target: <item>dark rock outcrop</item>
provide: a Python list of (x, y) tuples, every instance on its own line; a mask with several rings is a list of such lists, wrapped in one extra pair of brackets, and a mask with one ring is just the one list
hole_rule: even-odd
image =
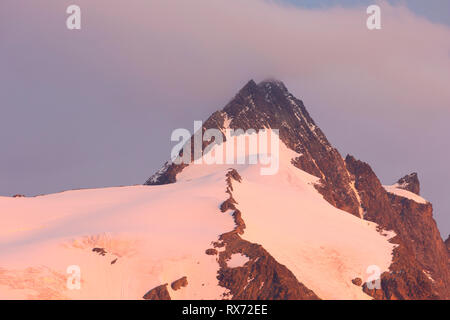
[[(228, 289), (233, 300), (314, 300), (319, 299), (315, 293), (297, 280), (293, 273), (287, 268), (276, 261), (261, 245), (249, 242), (240, 238), (238, 234), (227, 234), (221, 238), (221, 244), (226, 245), (226, 250), (220, 253), (219, 260), (220, 269), (218, 277), (220, 285)], [(250, 259), (244, 266), (236, 268), (229, 268), (226, 264), (226, 260), (236, 253), (244, 254)]]
[(218, 251), (215, 249), (210, 249), (212, 248), (208, 249), (204, 252), (208, 255), (217, 255)]
[(93, 248), (92, 251), (97, 253), (102, 256), (105, 256), (107, 252), (104, 248)]
[(352, 283), (357, 286), (361, 286), (362, 284), (362, 279), (360, 278), (354, 278), (353, 280), (352, 278)]
[(147, 292), (143, 297), (143, 299), (148, 300), (171, 300), (171, 298), (169, 293), (167, 289), (168, 283), (161, 285), (154, 288)]
[[(214, 243), (216, 247), (225, 249), (219, 253), (218, 261), (220, 268), (218, 274), (219, 284), (230, 291), (224, 298), (231, 296), (234, 300), (314, 300), (319, 299), (315, 293), (297, 280), (294, 274), (287, 268), (279, 263), (260, 245), (244, 240), (240, 237), (245, 231), (245, 223), (241, 213), (235, 206), (236, 202), (232, 197), (233, 181), (240, 183), (241, 178), (238, 172), (234, 168), (226, 174), (227, 192), (230, 198), (224, 202), (229, 204), (225, 206), (221, 205), (221, 211), (234, 210), (233, 215), (236, 224), (235, 229), (220, 236), (219, 241)], [(235, 268), (229, 268), (226, 262), (234, 254), (243, 254), (250, 259), (243, 266)]]
[(181, 289), (182, 287), (186, 287), (188, 285), (188, 281), (186, 276), (183, 277), (171, 283), (171, 288), (176, 291), (177, 290)]
[(410, 174), (405, 176), (397, 181), (398, 188), (404, 189), (414, 193), (418, 195), (420, 195), (420, 184), (417, 173), (412, 173)]
[(369, 290), (366, 286), (364, 291), (377, 298), (390, 299), (429, 299), (448, 298), (450, 286), (450, 277), (447, 259), (447, 253), (432, 215), (432, 207), (430, 203), (424, 204), (417, 203), (412, 200), (388, 193), (381, 184), (379, 180), (368, 164), (358, 160), (351, 156), (347, 156), (346, 163), (349, 171), (355, 178), (355, 187), (358, 191), (365, 214), (364, 219), (378, 223), (382, 229), (395, 231), (396, 235), (391, 241), (398, 244), (393, 253), (393, 262), (389, 268), (390, 272), (383, 273), (381, 277), (381, 290)]

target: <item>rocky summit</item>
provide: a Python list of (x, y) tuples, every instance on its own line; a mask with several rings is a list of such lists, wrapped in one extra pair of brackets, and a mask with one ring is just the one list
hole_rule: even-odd
[[(391, 266), (381, 274), (381, 289), (370, 289), (365, 282), (360, 289), (375, 299), (450, 299), (449, 238), (444, 244), (432, 214), (432, 204), (424, 200), (417, 202), (409, 193), (420, 196), (420, 184), (417, 173), (409, 174), (398, 180), (394, 186), (396, 190), (406, 190), (407, 194), (401, 194), (383, 185), (368, 163), (359, 160), (350, 155), (343, 158), (310, 116), (303, 102), (291, 94), (282, 82), (275, 80), (263, 81), (257, 84), (251, 79), (223, 109), (212, 114), (204, 123), (203, 130), (211, 128), (224, 129), (278, 129), (281, 141), (290, 149), (299, 155), (291, 161), (295, 167), (316, 177), (320, 182), (314, 185), (317, 190), (329, 204), (361, 219), (377, 223), (379, 231), (392, 231), (396, 235), (389, 241), (395, 245)], [(231, 235), (224, 235), (233, 251), (244, 252), (253, 258), (245, 270), (231, 272), (224, 268), (218, 273), (221, 284), (231, 289), (235, 297), (248, 299), (267, 298), (307, 299), (320, 298), (302, 284), (298, 283), (286, 267), (276, 262), (265, 249), (242, 239), (238, 232)], [(166, 163), (163, 168), (147, 180), (146, 185), (159, 185), (177, 182), (177, 177), (188, 165), (178, 165)], [(256, 290), (252, 287), (245, 287), (242, 274), (251, 272), (260, 283), (272, 283), (277, 289)], [(245, 212), (239, 212), (232, 202), (229, 207), (245, 221)], [(222, 255), (228, 256), (229, 252), (225, 251)]]

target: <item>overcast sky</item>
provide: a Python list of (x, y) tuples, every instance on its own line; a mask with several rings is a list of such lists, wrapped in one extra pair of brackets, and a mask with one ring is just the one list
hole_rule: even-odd
[[(422, 195), (433, 203), (437, 222), (444, 237), (450, 232), (450, 161), (448, 120), (450, 115), (450, 1), (400, 1), (378, 2), (382, 9), (382, 30), (370, 31), (366, 28), (366, 6), (376, 1), (323, 1), (295, 0), (267, 3), (256, 0), (75, 0), (71, 1), (59, 0), (1, 0), (0, 8), (0, 195), (10, 196), (17, 193), (32, 195), (56, 192), (68, 189), (140, 184), (169, 158), (171, 148), (170, 135), (175, 128), (192, 128), (194, 120), (205, 119), (214, 111), (223, 107), (249, 79), (261, 80), (272, 76), (284, 81), (293, 94), (302, 99), (313, 117), (342, 155), (349, 153), (370, 164), (384, 184), (390, 184), (407, 173), (418, 171), (422, 184)], [(82, 31), (70, 31), (65, 28), (66, 7), (74, 2), (82, 8)]]

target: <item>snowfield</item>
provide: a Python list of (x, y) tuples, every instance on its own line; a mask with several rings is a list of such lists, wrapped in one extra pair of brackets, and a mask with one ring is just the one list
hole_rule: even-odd
[(233, 195), (238, 203), (237, 207), (242, 213), (247, 227), (243, 236), (246, 240), (259, 243), (280, 263), (288, 267), (301, 282), (323, 299), (372, 299), (358, 287), (352, 284), (351, 280), (359, 276), (365, 282), (370, 274), (366, 273), (367, 268), (372, 265), (378, 266), (381, 273), (388, 270), (391, 263), (394, 245), (387, 241), (396, 234), (387, 231), (383, 237), (376, 229), (376, 224), (359, 218), (336, 208), (326, 202), (313, 186), (317, 178), (290, 165), (289, 160), (296, 154), (284, 147), (280, 163), (280, 172), (275, 176), (269, 176), (262, 178), (252, 167), (241, 173), (243, 180), (241, 184), (235, 182)]
[[(141, 186), (74, 191), (33, 198), (0, 198), (0, 299), (139, 299), (152, 288), (167, 283), (170, 294), (174, 299), (219, 299), (226, 289), (218, 286), (216, 274), (219, 267), (214, 256), (205, 255), (205, 250), (211, 247), (211, 242), (217, 240), (219, 235), (234, 228), (234, 222), (231, 216), (220, 213), (218, 206), (225, 198), (224, 178), (220, 176), (183, 183), (157, 187), (147, 187)], [(81, 290), (68, 290), (66, 284), (67, 275), (66, 270), (69, 265), (78, 265), (81, 269)], [(170, 283), (184, 276), (188, 276), (189, 286), (176, 291), (171, 290)], [(104, 248), (107, 254), (103, 256), (92, 251), (93, 248)]]
[(421, 204), (425, 204), (428, 202), (424, 198), (414, 193), (404, 189), (400, 188), (400, 184), (395, 184), (393, 185), (387, 186), (383, 186), (385, 190), (389, 193), (402, 197), (403, 197)]
[[(323, 199), (314, 187), (318, 179), (294, 167), (290, 160), (297, 155), (280, 141), (279, 173), (271, 176), (260, 176), (260, 165), (191, 165), (182, 171), (176, 184), (160, 186), (140, 186), (72, 191), (31, 198), (0, 198), (0, 299), (139, 299), (152, 288), (167, 283), (172, 299), (220, 299), (227, 290), (219, 286), (216, 277), (219, 266), (215, 257), (204, 253), (221, 234), (234, 229), (234, 221), (229, 213), (221, 213), (218, 206), (227, 199), (225, 175), (229, 168), (235, 168), (243, 178), (241, 183), (233, 181), (233, 194), (246, 225), (244, 239), (262, 245), (275, 259), (293, 272), (297, 279), (323, 299), (371, 299), (350, 281), (357, 277), (365, 280), (371, 275), (366, 273), (368, 266), (375, 265), (384, 273), (391, 263), (393, 246), (389, 241), (393, 233), (380, 234), (376, 229), (377, 225), (335, 208)], [(81, 269), (81, 290), (67, 289), (67, 266), (78, 265)], [(170, 288), (170, 283), (184, 276), (188, 277), (188, 286), (175, 291)], [(233, 255), (228, 262), (229, 267), (240, 267), (247, 261), (245, 256)], [(103, 248), (106, 253), (94, 252), (93, 248)]]

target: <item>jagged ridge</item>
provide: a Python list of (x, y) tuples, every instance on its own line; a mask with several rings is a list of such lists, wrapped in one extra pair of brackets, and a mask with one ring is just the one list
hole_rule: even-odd
[[(362, 215), (357, 195), (352, 188), (352, 183), (345, 167), (345, 163), (337, 150), (331, 146), (326, 137), (310, 116), (302, 101), (296, 98), (288, 91), (283, 83), (275, 80), (265, 81), (257, 84), (251, 79), (223, 109), (212, 114), (204, 123), (203, 130), (212, 128), (223, 129), (227, 128), (247, 130), (252, 129), (258, 130), (266, 128), (278, 129), (281, 141), (289, 148), (302, 155), (295, 160), (295, 165), (299, 168), (322, 179), (322, 184), (317, 188), (332, 205), (358, 216)], [(146, 185), (158, 185), (176, 182), (176, 176), (188, 165), (184, 164), (178, 165), (166, 163), (162, 169), (146, 181)], [(208, 144), (204, 143), (204, 149)]]
[[(280, 138), (287, 147), (302, 155), (292, 161), (298, 168), (316, 176), (321, 179), (317, 189), (330, 204), (352, 214), (376, 223), (386, 230), (394, 230), (397, 236), (392, 240), (399, 245), (394, 252), (394, 259), (389, 272), (382, 275), (383, 290), (373, 291), (363, 288), (367, 293), (379, 299), (426, 299), (449, 298), (450, 294), (448, 253), (432, 216), (432, 207), (431, 203), (419, 204), (411, 200), (387, 193), (368, 164), (359, 161), (350, 156), (344, 160), (336, 149), (332, 147), (326, 137), (310, 116), (301, 100), (294, 97), (281, 81), (269, 80), (257, 84), (251, 79), (223, 109), (212, 114), (204, 123), (203, 130), (211, 128), (223, 129), (227, 128), (248, 130), (270, 128), (279, 130)], [(188, 165), (178, 165), (167, 163), (158, 173), (147, 180), (146, 184), (152, 185), (172, 183), (176, 181), (176, 176)], [(401, 178), (397, 183), (398, 187), (420, 195), (420, 184), (416, 172)]]

